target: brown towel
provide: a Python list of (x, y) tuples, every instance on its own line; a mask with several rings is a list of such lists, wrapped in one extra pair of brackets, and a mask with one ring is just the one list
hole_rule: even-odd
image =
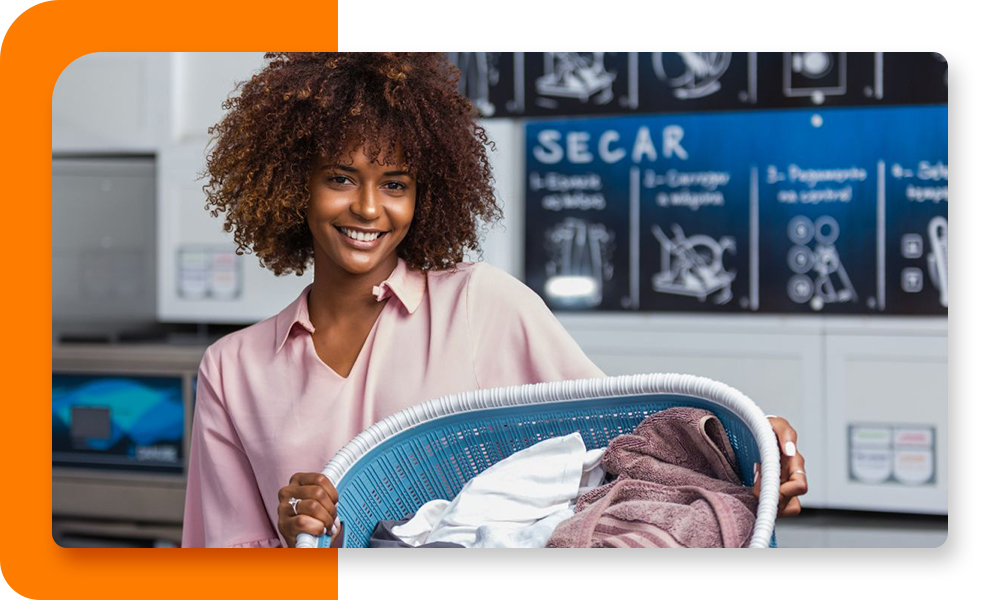
[(735, 455), (721, 424), (710, 412), (701, 409), (678, 407), (657, 413), (644, 420), (633, 433), (617, 437), (610, 443), (602, 461), (608, 472), (619, 476), (616, 481), (591, 491), (578, 500), (575, 515), (557, 527), (548, 543), (547, 547), (746, 547), (752, 534), (757, 501), (751, 490), (742, 485), (737, 474)]

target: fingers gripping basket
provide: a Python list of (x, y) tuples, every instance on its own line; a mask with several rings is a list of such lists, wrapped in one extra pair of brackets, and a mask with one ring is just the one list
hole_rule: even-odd
[[(749, 547), (772, 546), (780, 479), (779, 452), (772, 428), (761, 409), (738, 390), (710, 379), (680, 374), (645, 374), (536, 384), (477, 390), (427, 401), (391, 415), (363, 431), (338, 452), (322, 471), (339, 490), (338, 514), (344, 529), (343, 547), (364, 547), (379, 520), (400, 519), (432, 499), (453, 499), (467, 481), (501, 459), (542, 440), (579, 431), (588, 449), (604, 447), (618, 435), (629, 433), (648, 415), (676, 406), (699, 407), (713, 412), (723, 424), (738, 458), (741, 477), (745, 485), (753, 485), (753, 463), (761, 462), (761, 483), (758, 511)], [(296, 547), (330, 547), (330, 536), (298, 535)]]

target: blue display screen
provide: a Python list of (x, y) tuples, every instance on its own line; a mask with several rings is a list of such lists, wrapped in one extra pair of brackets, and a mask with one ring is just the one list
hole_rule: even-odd
[(183, 471), (184, 429), (183, 377), (53, 374), (52, 388), (53, 444), (53, 465), (79, 467), (154, 471), (179, 473)]

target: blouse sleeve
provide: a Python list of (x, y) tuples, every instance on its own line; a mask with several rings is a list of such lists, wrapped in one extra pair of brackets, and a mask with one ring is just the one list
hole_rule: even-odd
[(577, 379), (605, 377), (604, 373), (590, 360), (537, 294), (517, 279), (504, 271), (486, 263), (478, 263), (473, 267), (467, 287), (467, 311), (472, 339), (474, 370), (480, 387), (485, 388)]
[(271, 525), (256, 483), (254, 473), (227, 411), (221, 391), (221, 375), (210, 347), (203, 357), (199, 368), (188, 471), (181, 547), (282, 547), (282, 541)]

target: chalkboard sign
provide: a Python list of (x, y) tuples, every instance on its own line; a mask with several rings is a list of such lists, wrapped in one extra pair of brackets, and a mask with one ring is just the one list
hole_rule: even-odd
[(797, 109), (538, 121), (526, 124), (526, 280), (554, 309), (865, 314), (947, 314), (947, 108), (943, 106), (894, 107)]
[(547, 52), (543, 53), (450, 53), (450, 59), (461, 69), (460, 90), (473, 101), (482, 117), (546, 117), (576, 115), (597, 115), (807, 107), (947, 104), (947, 62), (940, 53), (858, 53), (834, 52), (740, 53), (712, 52), (588, 52)]

